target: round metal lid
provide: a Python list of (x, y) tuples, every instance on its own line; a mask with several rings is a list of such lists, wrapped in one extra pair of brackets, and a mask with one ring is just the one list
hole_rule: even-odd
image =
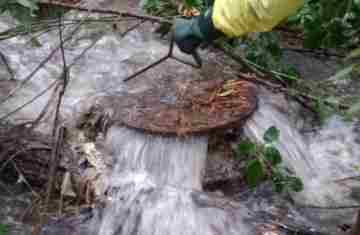
[(216, 130), (238, 126), (243, 121), (251, 115), (257, 106), (257, 100), (255, 88), (251, 83), (240, 80), (223, 80), (197, 80), (177, 81), (166, 85), (166, 87), (155, 87), (142, 92), (132, 93), (127, 93), (117, 96), (112, 96), (102, 97), (98, 103), (101, 108), (106, 110), (111, 125), (116, 124), (122, 125), (150, 133), (164, 135), (175, 135), (182, 136), (200, 134)]

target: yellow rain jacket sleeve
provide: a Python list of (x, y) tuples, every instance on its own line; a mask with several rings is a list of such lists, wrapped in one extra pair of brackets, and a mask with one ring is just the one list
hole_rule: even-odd
[(294, 13), (304, 4), (304, 0), (215, 0), (212, 18), (215, 27), (230, 37), (237, 37), (252, 32), (262, 32), (269, 31), (284, 19)]

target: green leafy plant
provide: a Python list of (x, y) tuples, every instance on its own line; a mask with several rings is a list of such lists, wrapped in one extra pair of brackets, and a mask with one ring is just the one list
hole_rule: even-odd
[(303, 8), (296, 15), (289, 18), (289, 23), (294, 26), (298, 27), (302, 27), (304, 35), (304, 45), (309, 48), (328, 47), (335, 48), (353, 45), (358, 43), (357, 37), (359, 36), (360, 20), (360, 0), (345, 0), (341, 1), (335, 0), (308, 0)]
[(192, 7), (202, 7), (204, 3), (203, 2), (202, 0), (183, 0), (183, 2), (184, 6), (189, 8)]
[(276, 72), (273, 74), (276, 78), (281, 79), (288, 78), (286, 79), (291, 81), (298, 79), (298, 74), (295, 68), (289, 65), (285, 64), (281, 62), (282, 52), (279, 44), (280, 38), (278, 32), (269, 32), (265, 33), (261, 33), (257, 34), (254, 38), (248, 38), (243, 41), (246, 46), (245, 49), (245, 55), (248, 60), (257, 65), (262, 67), (263, 70), (269, 70), (279, 72), (289, 76), (278, 76)]
[(205, 2), (201, 0), (186, 0), (180, 1), (180, 3), (176, 3), (175, 1), (163, 0), (145, 0), (143, 7), (147, 13), (154, 15), (161, 16), (173, 16), (178, 15), (178, 10), (181, 2), (181, 4), (186, 8), (190, 8), (194, 7), (200, 10), (204, 9), (205, 6), (208, 5), (206, 0)]
[(9, 231), (8, 232), (8, 227), (6, 225), (0, 224), (0, 235), (7, 235)]
[(176, 4), (172, 1), (158, 0), (146, 0), (144, 3), (143, 7), (146, 12), (153, 15), (160, 16), (168, 16), (177, 15), (177, 8)]
[(21, 25), (30, 26), (34, 21), (38, 20), (43, 17), (50, 18), (56, 18), (62, 15), (66, 12), (65, 8), (57, 6), (47, 6), (46, 11), (46, 16), (40, 15), (40, 9), (39, 0), (0, 0), (0, 14), (7, 12), (13, 17), (18, 20)]
[(270, 179), (274, 187), (277, 192), (290, 191), (300, 192), (303, 188), (303, 183), (299, 178), (294, 176), (287, 170), (281, 166), (282, 161), (282, 157), (275, 144), (278, 142), (280, 134), (279, 130), (273, 126), (268, 129), (263, 136), (264, 144), (260, 145), (247, 140), (243, 141), (238, 145), (237, 154), (238, 157), (248, 156), (247, 160), (245, 172), (246, 181), (250, 187), (255, 187), (261, 182), (267, 179)]
[(1, 0), (0, 3), (0, 14), (5, 13), (3, 12), (8, 12), (21, 23), (24, 24), (28, 24), (32, 21), (35, 16), (37, 11), (39, 10), (38, 1), (36, 0)]

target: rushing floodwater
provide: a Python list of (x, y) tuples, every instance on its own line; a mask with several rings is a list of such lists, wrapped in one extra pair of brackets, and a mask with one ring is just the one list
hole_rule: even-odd
[(177, 235), (194, 235), (201, 234), (205, 235), (218, 234), (250, 234), (251, 229), (243, 220), (249, 217), (247, 209), (240, 207), (236, 209), (237, 215), (233, 215), (231, 210), (226, 210), (219, 205), (210, 205), (206, 195), (201, 195), (201, 180), (204, 169), (207, 153), (207, 137), (199, 137), (181, 139), (170, 137), (158, 137), (147, 135), (125, 128), (113, 127), (107, 136), (108, 142), (117, 160), (113, 173), (109, 180), (109, 186), (113, 189), (111, 195), (112, 202), (107, 206), (98, 234), (107, 235), (126, 235), (130, 234), (147, 235), (166, 235), (170, 234)]
[[(93, 225), (93, 233), (104, 235), (128, 235), (132, 234), (151, 235), (170, 235), (254, 234), (250, 220), (255, 216), (243, 205), (229, 205), (224, 198), (211, 197), (201, 192), (201, 182), (207, 155), (207, 136), (184, 139), (157, 137), (143, 134), (126, 128), (112, 127), (106, 138), (107, 145), (112, 151), (115, 162), (113, 172), (107, 182), (110, 189), (111, 202), (107, 205), (101, 222)], [(284, 163), (303, 179), (305, 186), (304, 192), (292, 196), (297, 202), (303, 204), (330, 206), (356, 204), (359, 200), (358, 188), (352, 181), (349, 188), (346, 183), (335, 183), (335, 179), (357, 175), (356, 167), (360, 164), (359, 127), (353, 123), (346, 123), (335, 116), (314, 134), (302, 135), (293, 126), (288, 117), (268, 102), (269, 97), (261, 97), (259, 109), (245, 125), (245, 134), (256, 141), (260, 141), (265, 130), (274, 124), (281, 131), (281, 140), (278, 146), (284, 158)], [(66, 54), (70, 62), (95, 40), (99, 40), (92, 50), (71, 69), (71, 82), (67, 91), (62, 109), (63, 119), (70, 123), (79, 110), (88, 108), (90, 98), (100, 94), (117, 92), (128, 88), (120, 80), (136, 69), (167, 53), (167, 47), (153, 39), (149, 35), (135, 31), (122, 39), (115, 33), (105, 33), (101, 30), (83, 29), (79, 32), (78, 39), (67, 45)], [(56, 44), (57, 33), (42, 36), (39, 40), (43, 47), (35, 48), (26, 43), (27, 39), (11, 39), (0, 44), (0, 51), (6, 55), (15, 73), (17, 79), (21, 80), (39, 64)], [(58, 77), (61, 72), (61, 56), (59, 52), (32, 80), (27, 86), (12, 99), (0, 106), (2, 115), (9, 112), (33, 97)], [(171, 62), (164, 68), (148, 73), (144, 83), (139, 83), (138, 89), (145, 89), (150, 83), (157, 84), (156, 79), (181, 79), (185, 77), (195, 78), (200, 74), (188, 67)], [(23, 121), (35, 118), (46, 104), (49, 97), (50, 92), (13, 116), (12, 120)], [(313, 216), (326, 226), (332, 220), (345, 219), (354, 213), (336, 213), (332, 212), (317, 213)], [(0, 30), (6, 30), (11, 23), (7, 17), (0, 21)], [(41, 131), (48, 131), (51, 119), (45, 121)], [(254, 198), (253, 204), (261, 200)], [(6, 79), (2, 73), (0, 80)], [(3, 90), (10, 89), (2, 85)], [(313, 213), (305, 213), (311, 217)]]

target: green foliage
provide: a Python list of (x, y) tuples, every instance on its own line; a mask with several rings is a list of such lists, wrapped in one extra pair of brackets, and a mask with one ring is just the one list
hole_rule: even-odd
[(289, 22), (290, 24), (302, 27), (304, 32), (304, 45), (309, 48), (327, 47), (334, 48), (354, 45), (359, 42), (354, 36), (359, 35), (360, 21), (360, 4), (359, 0), (308, 0), (303, 8), (299, 12), (296, 16), (290, 17)]
[[(40, 13), (40, 8), (38, 4), (39, 0), (0, 0), (0, 14), (7, 12), (18, 21), (22, 25), (30, 27), (31, 23), (32, 23), (38, 20)], [(66, 8), (56, 6), (52, 6), (47, 8), (47, 13), (46, 17), (51, 18), (56, 18), (63, 15), (66, 11)]]
[(280, 134), (279, 130), (275, 127), (274, 126), (270, 127), (264, 134), (264, 137), (263, 138), (265, 142), (265, 143), (272, 144), (278, 142)]
[(261, 181), (265, 178), (264, 168), (259, 160), (255, 159), (256, 160), (251, 160), (247, 163), (246, 170), (246, 180), (250, 187), (254, 187)]
[[(173, 16), (178, 15), (178, 10), (179, 6), (174, 2), (176, 1), (162, 0), (145, 0), (143, 7), (146, 12), (153, 15), (166, 17), (164, 16)], [(202, 8), (203, 10), (206, 5), (206, 1), (200, 0), (183, 0), (182, 3), (185, 8), (190, 8), (194, 7), (201, 10)]]
[(153, 15), (160, 16), (169, 16), (176, 15), (177, 13), (177, 7), (172, 1), (158, 0), (146, 0), (144, 3), (143, 7), (146, 12)]
[(246, 140), (245, 140), (241, 142), (238, 146), (237, 152), (244, 155), (252, 155), (256, 154), (256, 145), (250, 141)]
[(183, 0), (183, 2), (184, 6), (189, 8), (192, 7), (201, 7), (203, 5), (203, 1), (201, 0)]
[[(281, 63), (282, 52), (279, 45), (280, 39), (278, 32), (269, 32), (267, 33), (261, 33), (257, 35), (254, 39), (248, 38), (244, 41), (246, 46), (245, 51), (246, 59), (262, 67), (263, 70), (269, 70), (287, 74), (288, 76), (286, 78), (293, 80), (297, 78), (298, 74), (292, 66)], [(274, 76), (280, 79), (284, 79), (284, 76), (279, 76), (274, 72)]]
[(6, 225), (0, 224), (0, 235), (7, 235), (9, 233), (8, 229)]
[(275, 146), (279, 139), (280, 133), (278, 129), (275, 126), (271, 127), (265, 132), (263, 137), (264, 143), (263, 145), (258, 145), (247, 140), (243, 141), (238, 145), (237, 154), (239, 156), (246, 156), (250, 157), (247, 162), (245, 172), (246, 181), (250, 187), (255, 187), (261, 182), (267, 179), (270, 179), (274, 187), (277, 192), (290, 191), (301, 191), (303, 187), (302, 181), (281, 167), (282, 159), (281, 154)]
[(35, 17), (36, 13), (39, 9), (37, 0), (0, 0), (0, 14), (5, 13), (3, 12), (8, 12), (21, 23), (24, 24), (30, 24), (34, 17)]

